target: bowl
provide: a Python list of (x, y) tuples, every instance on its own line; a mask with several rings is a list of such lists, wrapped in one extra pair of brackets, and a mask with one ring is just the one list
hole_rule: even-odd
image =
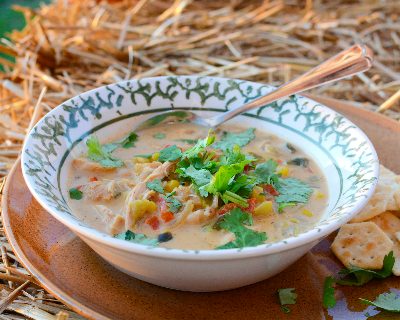
[(326, 178), (329, 191), (329, 202), (327, 208), (318, 224), (308, 231), (278, 242), (240, 249), (216, 250), (185, 250), (150, 247), (121, 240), (96, 230), (74, 217), (66, 200), (68, 193), (66, 185), (67, 174), (66, 169), (74, 157), (81, 149), (86, 136), (95, 133), (102, 140), (116, 132), (129, 132), (139, 123), (161, 112), (173, 109), (189, 109), (204, 116), (216, 114), (239, 106), (273, 90), (272, 86), (247, 81), (210, 77), (176, 76), (131, 80), (101, 87), (81, 94), (61, 104), (40, 120), (28, 135), (22, 153), (23, 175), (30, 190), (39, 203), (52, 215), (69, 228), (103, 258), (118, 269), (136, 278), (161, 286), (175, 289), (200, 292), (232, 289), (264, 280), (279, 273), (302, 256), (323, 238), (354, 217), (363, 207), (373, 193), (378, 176), (379, 164), (373, 145), (362, 131), (343, 116), (323, 105), (302, 96), (295, 95), (237, 117), (230, 122), (258, 128), (284, 138), (288, 142), (298, 145), (317, 162)]

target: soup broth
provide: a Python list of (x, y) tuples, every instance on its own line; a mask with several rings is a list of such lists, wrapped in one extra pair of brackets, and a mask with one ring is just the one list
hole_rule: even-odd
[(73, 161), (69, 170), (68, 186), (70, 194), (69, 204), (74, 215), (95, 228), (126, 240), (148, 245), (184, 249), (218, 249), (242, 247), (274, 242), (302, 233), (310, 229), (319, 221), (327, 206), (328, 192), (325, 179), (316, 163), (297, 146), (292, 145), (277, 137), (258, 130), (223, 125), (213, 134), (208, 133), (207, 129), (188, 123), (180, 123), (172, 126), (167, 124), (154, 127), (110, 141), (102, 141), (101, 145), (94, 136), (89, 138), (87, 150)]

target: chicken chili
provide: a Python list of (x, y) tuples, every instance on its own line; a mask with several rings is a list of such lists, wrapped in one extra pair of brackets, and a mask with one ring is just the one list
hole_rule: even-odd
[(87, 139), (85, 153), (72, 161), (69, 177), (69, 205), (76, 216), (95, 228), (109, 233), (118, 238), (146, 245), (185, 249), (219, 249), (247, 247), (280, 240), (309, 230), (318, 222), (327, 206), (327, 189), (324, 177), (315, 162), (298, 148), (274, 136), (253, 128), (241, 129), (225, 126), (215, 132), (187, 123), (181, 123), (173, 126), (163, 125), (130, 134), (119, 140), (104, 144), (94, 135)]

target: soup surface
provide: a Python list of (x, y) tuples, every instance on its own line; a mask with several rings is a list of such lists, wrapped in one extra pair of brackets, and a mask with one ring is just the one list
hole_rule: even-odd
[(326, 209), (328, 193), (324, 177), (315, 162), (298, 148), (277, 137), (253, 128), (241, 128), (225, 125), (213, 133), (189, 123), (180, 123), (172, 125), (165, 124), (120, 137), (112, 141), (99, 141), (95, 135), (88, 138), (86, 151), (73, 160), (69, 172), (69, 205), (76, 216), (91, 226), (125, 240), (143, 244), (172, 248), (191, 249), (218, 249), (247, 247), (277, 241), (306, 231), (316, 224)]

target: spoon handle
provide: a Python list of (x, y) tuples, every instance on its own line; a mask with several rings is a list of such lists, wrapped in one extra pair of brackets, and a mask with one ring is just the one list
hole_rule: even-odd
[(297, 78), (282, 85), (275, 90), (267, 94), (240, 107), (206, 120), (211, 127), (215, 127), (242, 113), (271, 103), (281, 98), (286, 97), (313, 88), (362, 72), (366, 71), (372, 66), (373, 56), (372, 50), (365, 45), (357, 44), (341, 52), (317, 66)]

